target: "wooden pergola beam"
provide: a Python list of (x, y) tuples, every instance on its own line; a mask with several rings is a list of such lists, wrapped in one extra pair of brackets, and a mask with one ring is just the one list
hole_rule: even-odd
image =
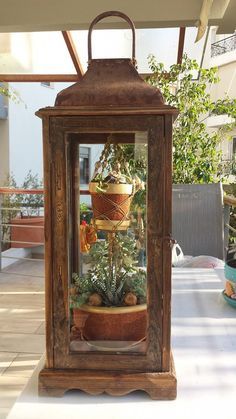
[(177, 64), (181, 64), (182, 62), (183, 53), (184, 47), (185, 36), (186, 28), (184, 27), (180, 27), (179, 32), (179, 40), (178, 47), (177, 60)]
[(3, 82), (77, 82), (79, 79), (78, 74), (0, 74), (0, 81)]
[[(0, 74), (0, 82), (77, 82), (79, 79), (78, 74), (60, 74), (62, 75), (54, 74)], [(147, 77), (152, 75), (152, 73), (140, 73), (140, 76), (144, 79), (148, 78)]]
[(69, 31), (62, 31), (62, 34), (64, 38), (65, 42), (71, 58), (77, 73), (80, 78), (82, 77), (84, 73), (81, 63), (80, 59), (76, 50), (75, 44)]

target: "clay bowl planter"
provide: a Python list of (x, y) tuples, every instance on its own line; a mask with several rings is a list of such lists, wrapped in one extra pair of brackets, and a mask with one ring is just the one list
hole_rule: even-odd
[(73, 308), (73, 317), (75, 326), (80, 330), (81, 334), (86, 340), (105, 341), (139, 341), (145, 338), (147, 325), (147, 308), (146, 304), (142, 304), (133, 306), (121, 307), (93, 307), (85, 304), (79, 308)]
[(24, 216), (21, 218), (15, 218), (11, 220), (11, 242), (15, 241), (20, 243), (11, 243), (11, 248), (29, 248), (38, 246), (44, 244), (44, 217), (34, 216)]
[(130, 221), (128, 217), (132, 196), (133, 190), (133, 184), (120, 184), (108, 183), (106, 188), (102, 191), (99, 190), (99, 184), (95, 182), (90, 182), (89, 186), (89, 190), (91, 195), (92, 202), (93, 216), (95, 223), (98, 229), (108, 231), (119, 230), (125, 230), (129, 227)]

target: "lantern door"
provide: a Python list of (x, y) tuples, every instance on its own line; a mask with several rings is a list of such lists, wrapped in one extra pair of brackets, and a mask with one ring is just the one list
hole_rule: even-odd
[[(51, 198), (46, 200), (46, 215), (50, 220), (46, 237), (48, 296), (47, 348), (48, 366), (57, 369), (136, 371), (170, 371), (170, 288), (171, 260), (170, 237), (171, 215), (171, 132), (169, 128), (171, 117), (162, 115), (147, 115), (110, 116), (90, 116), (50, 117), (50, 142), (49, 149), (45, 145), (46, 172), (50, 171), (50, 179), (46, 186), (51, 193)], [(114, 171), (122, 172), (121, 165), (126, 165), (131, 190), (127, 189), (127, 178), (119, 183), (122, 196), (112, 190), (117, 182), (107, 182)], [(113, 164), (108, 170), (106, 183), (101, 178), (99, 164), (89, 168), (87, 157), (94, 152), (98, 154), (92, 157), (92, 163)], [(83, 182), (91, 184), (89, 196)], [(97, 173), (96, 183), (92, 180), (94, 168)], [(119, 312), (126, 312), (124, 324)], [(82, 205), (86, 198), (90, 209)], [(53, 155), (53, 164), (48, 164)], [(139, 188), (136, 194), (133, 188)], [(109, 153), (104, 152), (110, 147)]]

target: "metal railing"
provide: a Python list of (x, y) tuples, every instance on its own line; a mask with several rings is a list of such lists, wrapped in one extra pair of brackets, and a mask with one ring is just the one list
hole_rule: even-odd
[[(44, 190), (42, 189), (28, 189), (10, 188), (2, 187), (0, 190), (0, 273), (2, 270), (2, 262), (6, 259), (14, 261), (39, 261), (39, 259), (31, 257), (24, 257), (13, 254), (9, 254), (9, 250), (15, 248), (31, 248), (44, 245), (44, 212), (43, 199), (38, 199), (37, 198), (40, 194), (43, 198)], [(10, 270), (9, 272), (4, 269), (4, 274), (18, 275), (23, 275)], [(42, 276), (31, 274), (22, 274), (25, 276), (43, 277)], [(23, 203), (19, 200), (23, 198)], [(34, 239), (35, 233), (37, 237)]]
[(214, 57), (232, 51), (236, 49), (236, 34), (233, 35), (222, 40), (216, 42), (211, 45), (211, 57)]
[[(20, 220), (27, 220), (27, 216), (24, 215), (25, 212), (31, 214), (40, 209), (40, 215), (43, 222), (44, 210), (44, 206), (39, 206), (33, 202), (31, 205), (26, 205), (24, 201), (21, 205), (19, 199), (16, 199), (16, 196), (35, 195), (44, 195), (44, 189), (26, 189), (14, 188), (0, 187), (0, 273), (2, 270), (2, 262), (6, 259), (18, 261), (22, 260), (25, 261), (36, 261), (40, 260), (30, 257), (22, 257), (13, 255), (5, 254), (4, 250), (8, 250), (12, 248), (28, 248), (32, 246), (40, 246), (44, 245), (44, 241), (26, 240), (16, 240), (13, 236), (14, 229), (17, 229), (19, 234), (21, 228), (23, 232), (27, 230), (32, 231), (40, 231), (40, 229), (44, 236), (44, 225), (35, 225), (19, 224)], [(80, 190), (80, 195), (90, 195), (89, 190)], [(4, 274), (11, 273), (9, 274), (21, 275), (20, 273), (9, 271), (4, 270)], [(24, 274), (24, 276), (32, 276), (37, 277), (37, 275), (30, 275)], [(3, 198), (8, 197), (8, 202)], [(2, 233), (6, 232), (6, 234)]]

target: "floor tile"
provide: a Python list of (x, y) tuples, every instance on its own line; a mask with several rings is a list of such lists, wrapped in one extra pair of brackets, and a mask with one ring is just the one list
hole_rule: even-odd
[(45, 334), (45, 321), (41, 323), (41, 324), (35, 333), (38, 334)]
[(32, 261), (25, 260), (21, 260), (5, 268), (4, 267), (4, 272), (12, 273), (13, 272), (15, 273), (24, 275), (24, 274), (28, 275), (32, 275), (43, 276), (44, 274), (44, 260), (38, 259), (36, 259)]
[[(0, 273), (0, 419), (5, 419), (11, 408), (27, 382), (45, 349), (44, 324), (45, 315), (44, 304), (44, 278), (38, 276), (43, 275), (44, 263), (40, 261), (35, 263), (22, 261), (7, 268)], [(33, 275), (36, 276), (25, 276), (24, 273)], [(17, 272), (17, 275), (9, 272)]]
[(42, 317), (41, 315), (39, 319), (33, 319), (30, 315), (29, 318), (20, 318), (14, 319), (12, 315), (11, 317), (4, 319), (0, 318), (0, 333), (4, 332), (17, 333), (30, 333), (32, 334), (37, 332), (42, 323)]
[(45, 298), (43, 293), (41, 294), (31, 294), (23, 293), (25, 294), (20, 294), (14, 293), (16, 294), (9, 294), (1, 295), (0, 298), (0, 304), (1, 308), (7, 308), (16, 307), (14, 308), (23, 307), (34, 308), (43, 307)]
[(18, 353), (4, 352), (0, 352), (0, 375), (7, 369), (15, 358), (16, 358), (17, 354)]
[(19, 395), (23, 389), (28, 380), (28, 378), (24, 377), (12, 377), (4, 374), (0, 376), (0, 406), (5, 408), (7, 407), (11, 407), (14, 403), (16, 399)]
[(10, 409), (9, 407), (3, 408), (5, 407), (0, 407), (0, 419), (6, 419), (7, 416), (10, 410)]
[(1, 351), (13, 352), (34, 353), (38, 353), (40, 354), (44, 352), (45, 348), (45, 340), (44, 335), (28, 334), (5, 333), (0, 333), (0, 345)]
[(13, 376), (22, 377), (27, 377), (29, 378), (32, 374), (40, 359), (42, 355), (41, 354), (37, 354), (19, 353), (15, 358), (11, 364), (5, 369), (4, 374), (6, 376), (10, 376), (15, 377)]

